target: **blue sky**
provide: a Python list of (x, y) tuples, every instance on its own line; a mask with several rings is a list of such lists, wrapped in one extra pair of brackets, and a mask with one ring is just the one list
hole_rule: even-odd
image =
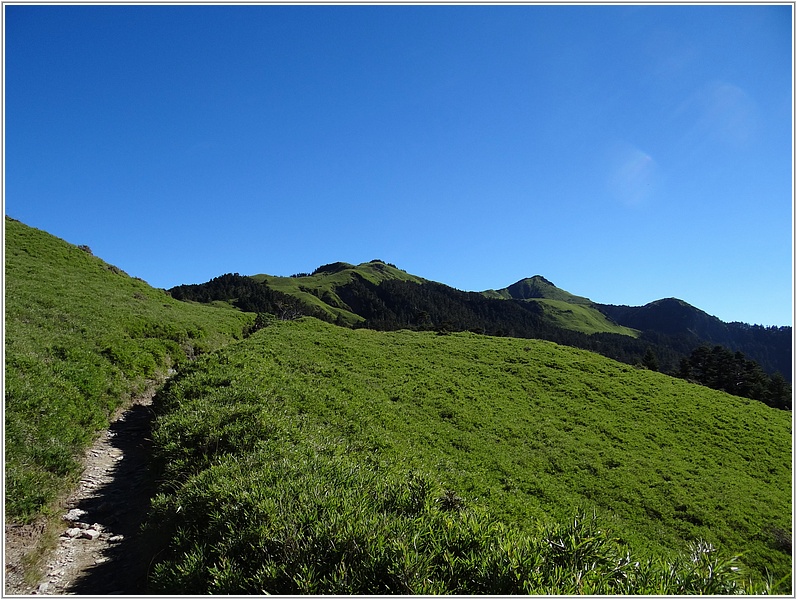
[(357, 263), (380, 258), (414, 274), (470, 291), (501, 287), (539, 273), (566, 290), (605, 303), (639, 305), (667, 296), (680, 298), (724, 320), (771, 325), (792, 324), (792, 6), (776, 6), (268, 6), (5, 6), (5, 213), (75, 244), (88, 244), (96, 255), (157, 287), (203, 282), (224, 273), (289, 275), (339, 260)]

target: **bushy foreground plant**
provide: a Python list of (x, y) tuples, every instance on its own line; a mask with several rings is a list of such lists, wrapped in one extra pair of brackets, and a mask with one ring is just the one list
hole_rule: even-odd
[[(241, 405), (237, 394), (252, 392), (269, 412), (302, 419), (342, 439), (355, 452), (435, 473), (443, 486), (484, 505), (497, 519), (522, 526), (540, 519), (567, 520), (579, 506), (598, 510), (621, 539), (651, 556), (683, 548), (687, 541), (700, 539), (743, 554), (745, 564), (763, 576), (768, 571), (780, 579), (791, 571), (791, 549), (784, 532), (791, 531), (791, 423), (787, 413), (645, 370), (637, 370), (594, 354), (535, 340), (500, 339), (466, 333), (438, 336), (433, 333), (350, 330), (309, 319), (290, 323), (274, 322), (248, 339), (198, 363), (196, 372), (186, 373), (162, 399), (165, 410), (187, 415), (200, 397), (205, 404), (195, 418), (216, 424), (215, 407)], [(206, 445), (226, 444), (208, 424)], [(172, 437), (186, 435), (177, 428)], [(238, 435), (249, 427), (241, 423)]]
[[(562, 523), (542, 521), (525, 529), (497, 514), (485, 503), (465, 500), (427, 469), (408, 467), (406, 458), (376, 446), (358, 425), (340, 428), (307, 411), (299, 396), (310, 389), (294, 390), (284, 378), (271, 388), (254, 385), (250, 375), (269, 360), (287, 360), (286, 356), (265, 357), (268, 351), (253, 338), (241, 346), (203, 357), (170, 381), (157, 398), (158, 421), (153, 435), (162, 487), (154, 502), (148, 526), (163, 536), (163, 547), (155, 550), (149, 592), (159, 594), (445, 594), (670, 594), (762, 592), (780, 590), (775, 584), (757, 583), (736, 558), (722, 554), (709, 544), (696, 542), (680, 555), (655, 556), (630, 547), (603, 527), (593, 511), (582, 511)], [(332, 371), (316, 366), (309, 376), (327, 378)], [(260, 353), (263, 363), (247, 354), (246, 346)], [(314, 388), (327, 405), (332, 401), (321, 388)]]
[(265, 446), (243, 458), (229, 455), (187, 481), (175, 494), (158, 496), (152, 519), (158, 528), (166, 526), (174, 533), (166, 551), (162, 553), (151, 577), (151, 592), (167, 594), (644, 594), (732, 593), (766, 591), (765, 586), (754, 586), (732, 558), (722, 558), (710, 545), (694, 545), (689, 555), (668, 563), (653, 560), (635, 561), (625, 547), (598, 525), (596, 517), (579, 514), (568, 524), (541, 527), (537, 536), (519, 532), (475, 508), (445, 509), (440, 487), (428, 475), (355, 463), (333, 449), (298, 447), (281, 453)]

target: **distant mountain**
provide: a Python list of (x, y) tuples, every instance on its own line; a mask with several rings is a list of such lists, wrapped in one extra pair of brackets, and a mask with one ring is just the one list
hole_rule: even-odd
[(263, 274), (255, 275), (250, 278), (258, 283), (264, 284), (272, 290), (295, 297), (314, 309), (318, 313), (325, 315), (325, 319), (345, 325), (352, 326), (363, 322), (366, 318), (350, 306), (341, 298), (340, 294), (346, 295), (347, 290), (361, 282), (366, 285), (377, 286), (387, 281), (400, 281), (415, 284), (427, 283), (427, 280), (413, 275), (379, 259), (375, 259), (366, 263), (355, 265), (344, 262), (336, 262), (320, 266), (311, 273), (301, 273), (288, 277), (274, 276)]
[(489, 290), (482, 293), (486, 296), (507, 299), (516, 299), (520, 300), (537, 299), (559, 300), (573, 304), (579, 304), (590, 305), (593, 303), (587, 298), (576, 296), (557, 287), (550, 281), (539, 275), (536, 275), (530, 278), (523, 279), (505, 288), (498, 290)]
[(594, 305), (603, 313), (617, 322), (641, 330), (654, 330), (668, 335), (691, 334), (720, 343), (730, 339), (732, 334), (727, 324), (697, 308), (677, 298), (665, 298), (639, 307), (598, 304)]
[(552, 282), (539, 275), (523, 279), (505, 288), (497, 290), (488, 290), (481, 293), (488, 298), (525, 301), (536, 303), (538, 308), (548, 321), (561, 328), (588, 334), (601, 333), (614, 333), (638, 338), (640, 332), (636, 329), (618, 325), (601, 312), (590, 299), (572, 294), (555, 286)]
[[(519, 281), (505, 288), (483, 292), (488, 297), (533, 301), (540, 303), (551, 319), (564, 327), (582, 331), (573, 317), (588, 315), (592, 325), (590, 333), (601, 331), (620, 333), (637, 337), (643, 332), (650, 337), (656, 334), (679, 340), (677, 346), (694, 348), (702, 345), (720, 345), (743, 354), (759, 363), (768, 374), (779, 372), (790, 381), (792, 373), (791, 327), (764, 327), (735, 322), (727, 323), (677, 298), (661, 299), (639, 307), (593, 303), (590, 299), (572, 294), (557, 287), (552, 282), (539, 275)], [(563, 309), (569, 314), (569, 319), (557, 318)], [(596, 319), (595, 314), (601, 315), (605, 320)]]
[(724, 346), (732, 350), (741, 352), (761, 365), (768, 374), (779, 372), (789, 381), (792, 376), (792, 327), (765, 327), (736, 322), (727, 323), (681, 300), (674, 298), (665, 298), (640, 307), (599, 304), (593, 305), (609, 318), (621, 325), (643, 331), (681, 338), (691, 345), (711, 344)]
[[(738, 323), (726, 323), (682, 301), (673, 298), (660, 300), (641, 307), (604, 305), (562, 290), (540, 275), (520, 280), (506, 287), (479, 292), (466, 292), (410, 274), (389, 263), (376, 259), (359, 265), (341, 262), (323, 265), (312, 272), (283, 277), (261, 274), (248, 277), (227, 275), (223, 286), (220, 277), (205, 284), (175, 287), (170, 291), (175, 298), (208, 302), (227, 302), (243, 310), (279, 314), (280, 307), (291, 305), (286, 314), (308, 314), (339, 325), (387, 330), (407, 329), (449, 331), (471, 331), (491, 335), (544, 339), (571, 346), (587, 349), (630, 364), (639, 364), (677, 375), (684, 361), (701, 345), (720, 345), (753, 360), (768, 374), (780, 373), (791, 381), (791, 327), (766, 328)], [(230, 289), (230, 277), (236, 277), (235, 294)], [(269, 294), (272, 300), (260, 300)]]

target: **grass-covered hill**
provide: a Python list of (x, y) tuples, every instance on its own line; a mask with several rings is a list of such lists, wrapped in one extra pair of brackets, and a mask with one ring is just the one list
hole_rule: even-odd
[[(176, 298), (201, 302), (221, 302), (247, 310), (274, 313), (272, 300), (259, 300), (266, 293), (289, 297), (300, 303), (297, 312), (341, 325), (386, 330), (402, 329), (463, 331), (468, 330), (495, 335), (547, 339), (560, 343), (601, 351), (610, 356), (628, 362), (640, 361), (651, 341), (637, 339), (639, 331), (613, 323), (589, 301), (560, 290), (543, 278), (535, 277), (498, 291), (466, 292), (412, 275), (380, 260), (357, 265), (340, 262), (322, 266), (312, 272), (283, 277), (262, 274), (249, 277), (228, 274), (202, 284), (181, 285), (168, 290)], [(675, 366), (680, 355), (663, 348), (661, 355)], [(235, 277), (236, 284), (232, 289), (226, 282)]]
[(549, 322), (562, 329), (580, 332), (585, 334), (610, 333), (638, 337), (639, 330), (619, 325), (605, 315), (587, 298), (574, 295), (556, 286), (544, 277), (538, 275), (530, 278), (523, 279), (505, 288), (497, 290), (488, 290), (481, 293), (486, 297), (535, 303)]
[(497, 290), (488, 290), (482, 293), (488, 296), (509, 299), (517, 299), (521, 300), (538, 299), (560, 300), (572, 304), (579, 304), (588, 305), (592, 302), (587, 298), (574, 295), (556, 286), (550, 281), (539, 275), (534, 276), (534, 277), (523, 279), (505, 288)]
[[(378, 259), (357, 265), (341, 262), (321, 266), (310, 274), (300, 274), (290, 277), (281, 277), (262, 274), (253, 276), (252, 279), (274, 290), (291, 295), (324, 312), (338, 323), (348, 325), (362, 324), (378, 315), (383, 322), (392, 318), (402, 325), (408, 326), (421, 324), (416, 314), (424, 312), (421, 308), (413, 314), (399, 316), (395, 306), (400, 303), (399, 297), (416, 288), (432, 287), (447, 288), (438, 283), (414, 276)], [(586, 334), (601, 333), (613, 333), (635, 337), (639, 331), (615, 324), (592, 305), (590, 300), (576, 296), (558, 288), (540, 275), (499, 290), (489, 290), (480, 294), (486, 298), (524, 300), (535, 303), (535, 313), (540, 321), (546, 325)], [(393, 298), (385, 298), (375, 310), (372, 302), (362, 301), (359, 283), (376, 290), (385, 282), (399, 282), (401, 284), (388, 286), (393, 294)], [(458, 291), (448, 287), (449, 296)], [(353, 300), (352, 305), (346, 303), (344, 299)], [(418, 286), (403, 285), (411, 282)], [(448, 315), (452, 322), (456, 317)]]
[(78, 476), (79, 456), (123, 399), (143, 388), (146, 380), (161, 376), (170, 366), (179, 367), (187, 358), (216, 348), (241, 336), (242, 329), (252, 321), (252, 316), (233, 309), (221, 309), (181, 302), (93, 256), (88, 247), (78, 247), (7, 217), (5, 221), (5, 425), (6, 520), (27, 522), (43, 512)]
[[(791, 413), (547, 341), (489, 337), (466, 332), (441, 336), (432, 332), (351, 330), (306, 317), (294, 322), (275, 321), (246, 340), (203, 358), (169, 382), (158, 400), (159, 413), (154, 441), (164, 483), (151, 519), (168, 543), (153, 568), (154, 593), (368, 593), (413, 592), (655, 593), (728, 592), (729, 588), (688, 587), (711, 571), (716, 584), (731, 571), (730, 563), (685, 558), (689, 544), (702, 540), (726, 553), (741, 553), (743, 564), (759, 577), (787, 578), (791, 570)], [(573, 515), (597, 513), (599, 522), (573, 520)]]
[[(613, 323), (587, 299), (572, 295), (539, 276), (520, 281), (507, 288), (477, 293), (467, 293), (411, 274), (383, 261), (377, 259), (357, 265), (341, 262), (321, 266), (311, 273), (301, 273), (288, 277), (262, 274), (251, 276), (252, 280), (275, 292), (296, 298), (315, 312), (314, 316), (348, 326), (378, 325), (384, 328), (411, 327), (438, 327), (447, 322), (456, 329), (468, 328), (509, 332), (516, 335), (538, 333), (544, 330), (562, 330), (586, 334), (609, 333), (636, 337), (639, 331)], [(238, 298), (228, 297), (213, 281), (206, 284), (181, 285), (170, 290), (175, 297), (208, 301), (227, 301), (234, 305)], [(496, 300), (526, 301), (525, 310), (520, 310), (512, 303), (496, 304)], [(523, 316), (534, 319), (534, 324), (523, 323)]]
[[(690, 379), (716, 388), (753, 398), (780, 408), (790, 408), (791, 327), (765, 327), (734, 323), (725, 323), (680, 300), (666, 299), (641, 307), (601, 305), (558, 288), (542, 276), (534, 276), (498, 290), (466, 292), (410, 274), (378, 259), (358, 265), (340, 262), (325, 265), (310, 273), (300, 273), (290, 277), (223, 275), (203, 284), (181, 285), (169, 290), (175, 298), (234, 306), (244, 310), (291, 316), (308, 315), (341, 325), (390, 331), (401, 329), (451, 331), (472, 331), (490, 335), (542, 339), (597, 352), (628, 364), (642, 364), (652, 369)], [(716, 369), (686, 369), (685, 361), (694, 363), (705, 349), (713, 350), (717, 346), (740, 355), (719, 365), (722, 374), (702, 373)], [(745, 375), (741, 386), (716, 385), (717, 380), (731, 381), (740, 364)]]
[(310, 274), (298, 274), (291, 277), (281, 277), (262, 274), (251, 277), (257, 282), (265, 284), (272, 289), (295, 297), (318, 309), (340, 324), (351, 325), (362, 323), (365, 319), (344, 302), (338, 294), (338, 290), (347, 288), (360, 281), (376, 286), (385, 281), (399, 281), (420, 284), (425, 281), (378, 259), (358, 265), (342, 262), (333, 263), (320, 266)]

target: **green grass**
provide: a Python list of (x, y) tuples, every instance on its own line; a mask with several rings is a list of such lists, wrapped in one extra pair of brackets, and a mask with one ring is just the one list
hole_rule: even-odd
[(210, 351), (240, 336), (242, 329), (253, 317), (236, 311), (181, 303), (73, 245), (6, 217), (5, 314), (5, 395), (6, 519), (25, 523), (37, 517), (76, 480), (81, 454), (99, 429), (107, 425), (109, 415), (127, 397), (143, 388), (147, 379), (156, 378), (170, 366), (178, 366), (196, 354)]
[(561, 328), (588, 334), (599, 333), (613, 333), (635, 337), (639, 337), (639, 331), (612, 323), (598, 310), (588, 305), (571, 303), (563, 300), (549, 299), (531, 299), (526, 302), (535, 302), (541, 306), (544, 314), (550, 322)]
[(332, 273), (326, 272), (300, 277), (284, 277), (262, 274), (251, 276), (256, 281), (266, 284), (274, 290), (294, 296), (308, 304), (320, 309), (334, 319), (340, 318), (341, 323), (349, 326), (362, 322), (364, 318), (350, 311), (336, 293), (336, 288), (350, 284), (356, 274), (374, 284), (393, 279), (422, 283), (424, 279), (409, 274), (404, 271), (379, 261), (371, 261)]
[[(650, 593), (710, 592), (711, 587), (679, 587), (706, 558), (684, 559), (689, 544), (704, 542), (736, 554), (758, 579), (788, 577), (792, 559), (782, 540), (791, 530), (791, 423), (788, 413), (581, 351), (542, 341), (493, 338), (466, 333), (442, 336), (431, 333), (349, 330), (304, 318), (298, 322), (275, 323), (242, 342), (201, 359), (160, 394), (155, 442), (164, 484), (152, 521), (169, 539), (152, 583), (157, 590), (306, 592), (347, 593), (390, 591), (478, 593), (485, 578), (518, 578), (491, 591)], [(554, 537), (576, 514), (594, 511), (610, 534), (570, 533), (558, 560), (544, 558), (558, 547)], [(573, 563), (586, 538), (601, 548), (583, 554), (597, 565), (594, 570)], [(380, 497), (417, 497), (410, 511)], [(624, 554), (630, 547), (635, 559), (614, 579)], [(558, 576), (537, 564), (561, 566)], [(436, 555), (449, 556), (448, 563), (428, 562)], [(425, 492), (410, 490), (415, 477)], [(451, 514), (445, 504), (466, 507)], [(331, 495), (340, 493), (343, 499), (335, 506)]]

